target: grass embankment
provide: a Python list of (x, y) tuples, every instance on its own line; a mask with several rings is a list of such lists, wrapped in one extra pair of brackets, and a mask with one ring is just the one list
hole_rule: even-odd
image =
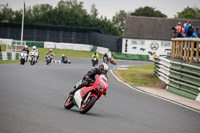
[(153, 65), (148, 65), (136, 66), (122, 67), (126, 69), (127, 70), (119, 70), (119, 69), (114, 72), (123, 80), (123, 81), (133, 85), (134, 86), (138, 86), (138, 87), (142, 86), (145, 87), (160, 88), (164, 88), (165, 86), (154, 74), (154, 65), (152, 64)]
[[(55, 55), (55, 57), (61, 57), (62, 55), (63, 54), (68, 57), (71, 58), (69, 57), (84, 58), (91, 58), (93, 52), (89, 51), (79, 51), (75, 50), (61, 49), (52, 49)], [(38, 48), (39, 52), (39, 56), (41, 57), (42, 56), (46, 56), (46, 54), (49, 50), (49, 48)], [(9, 60), (3, 61), (5, 60), (0, 60), (0, 64), (18, 63), (19, 63), (19, 60)], [(6, 51), (6, 47), (5, 45), (1, 45), (1, 49), (3, 52)], [(101, 54), (99, 54), (99, 58), (101, 58), (104, 56)], [(44, 60), (39, 59), (38, 62), (44, 62)], [(31, 47), (27, 48), (29, 49), (30, 52), (32, 48)]]

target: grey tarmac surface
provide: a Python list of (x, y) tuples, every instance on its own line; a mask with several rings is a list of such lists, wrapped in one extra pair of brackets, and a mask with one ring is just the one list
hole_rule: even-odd
[[(85, 73), (92, 68), (91, 64), (89, 59), (81, 59), (71, 58), (72, 64), (51, 64), (48, 66), (44, 63), (39, 63), (34, 66), (27, 64), (23, 66), (16, 64), (0, 64), (0, 133), (68, 133), (72, 132), (77, 133), (77, 132), (88, 133), (104, 133), (108, 132), (115, 133), (200, 133), (200, 114), (172, 103), (141, 93), (130, 88), (116, 80), (116, 78), (110, 73), (108, 74), (109, 80), (109, 86), (106, 98), (102, 97), (98, 100), (94, 106), (87, 114), (83, 115), (78, 112), (78, 108), (75, 107), (70, 110), (66, 110), (63, 106), (68, 93), (72, 88), (76, 82), (80, 80)], [(132, 65), (151, 64), (151, 62), (125, 61), (117, 61), (118, 65)], [(110, 65), (111, 69), (114, 66)]]

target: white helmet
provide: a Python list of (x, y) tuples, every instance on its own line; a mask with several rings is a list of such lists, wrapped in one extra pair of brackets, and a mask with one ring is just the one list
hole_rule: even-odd
[(61, 55), (64, 56), (64, 54)]
[(26, 45), (24, 45), (24, 48), (28, 48), (28, 46)]
[(109, 68), (107, 64), (103, 63), (99, 65), (99, 71), (104, 74), (107, 74)]
[(36, 48), (36, 46), (34, 46), (31, 48), (35, 50)]

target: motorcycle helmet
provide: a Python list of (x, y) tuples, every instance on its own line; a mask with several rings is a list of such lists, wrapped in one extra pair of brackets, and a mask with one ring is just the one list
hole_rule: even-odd
[(35, 50), (36, 48), (36, 46), (33, 46), (32, 49)]
[(26, 45), (24, 45), (24, 48), (28, 48), (28, 46)]
[(52, 49), (48, 50), (51, 52), (52, 52)]
[(99, 65), (99, 71), (103, 74), (107, 74), (109, 68), (107, 64), (103, 63)]
[(64, 55), (65, 54), (62, 54), (62, 58)]

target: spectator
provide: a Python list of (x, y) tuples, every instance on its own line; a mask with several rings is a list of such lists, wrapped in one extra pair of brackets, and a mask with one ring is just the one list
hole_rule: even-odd
[(181, 25), (183, 24), (180, 22), (178, 22), (176, 27), (175, 27), (177, 31), (179, 31), (184, 37), (185, 35), (185, 30)]
[(193, 37), (193, 32), (194, 34), (193, 29), (194, 31), (194, 26), (192, 26), (190, 21), (188, 21), (187, 24), (187, 26), (185, 26), (185, 35), (186, 39), (188, 37)]
[(184, 29), (187, 25), (187, 23), (184, 23), (183, 26)]
[(177, 31), (175, 27), (172, 27), (171, 30), (173, 38), (182, 38), (184, 36), (178, 31)]
[(200, 35), (199, 26), (196, 26), (195, 28), (195, 32), (197, 35), (199, 39)]

